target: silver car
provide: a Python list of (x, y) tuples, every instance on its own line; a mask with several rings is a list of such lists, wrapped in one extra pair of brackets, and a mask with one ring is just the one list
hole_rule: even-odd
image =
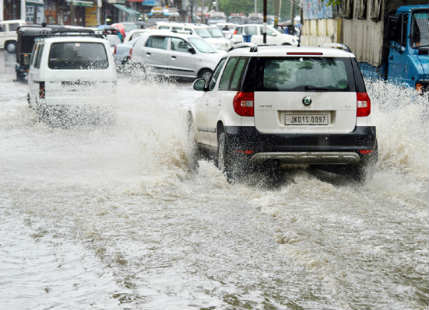
[(187, 78), (194, 79), (198, 77), (208, 79), (211, 75), (221, 57), (225, 55), (225, 52), (221, 52), (217, 50), (211, 45), (198, 36), (181, 34), (161, 30), (159, 31), (153, 31), (144, 34), (138, 39), (133, 48), (131, 59), (131, 63), (136, 67), (142, 68), (146, 74), (152, 74), (173, 77)]

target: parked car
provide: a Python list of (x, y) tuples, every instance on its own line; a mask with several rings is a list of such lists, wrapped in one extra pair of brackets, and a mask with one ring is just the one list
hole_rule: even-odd
[(207, 20), (207, 24), (210, 25), (214, 25), (218, 23), (225, 23), (227, 20), (227, 18), (224, 12), (210, 12), (209, 16)]
[[(263, 33), (264, 25), (258, 24), (247, 24), (245, 25), (240, 25), (235, 28), (231, 39), (233, 44), (237, 44), (245, 42), (243, 36), (250, 36), (251, 43), (259, 44), (263, 43)], [(287, 34), (282, 33), (277, 30), (271, 26), (266, 26), (267, 36), (267, 44), (276, 45), (287, 45), (298, 46), (298, 40), (295, 36)]]
[(208, 26), (207, 29), (211, 37), (212, 38), (206, 39), (206, 40), (219, 50), (223, 50), (227, 51), (231, 49), (232, 48), (232, 44), (230, 40), (226, 38), (225, 37), (223, 33), (217, 26), (213, 25), (212, 26)]
[(194, 79), (199, 77), (208, 79), (219, 60), (225, 53), (217, 51), (214, 47), (199, 37), (192, 35), (181, 34), (160, 30), (145, 33), (138, 39), (134, 46), (130, 63), (134, 66), (140, 66), (147, 74), (151, 74), (169, 76)]
[(197, 78), (193, 85), (194, 89), (204, 93), (188, 111), (188, 120), (189, 130), (196, 144), (196, 159), (199, 151), (212, 155), (220, 169), (230, 181), (239, 178), (251, 170), (260, 167), (268, 168), (274, 171), (279, 171), (286, 165), (307, 165), (321, 167), (327, 169), (335, 168), (342, 169), (352, 178), (362, 180), (377, 158), (376, 128), (371, 119), (371, 102), (366, 90), (364, 81), (354, 55), (338, 49), (283, 47), (253, 47), (233, 50), (220, 60), (209, 82)]
[(123, 43), (117, 45), (116, 48), (114, 52), (114, 59), (117, 66), (122, 66), (128, 63), (128, 62), (131, 57), (132, 49), (134, 46), (138, 38), (142, 36), (145, 32), (152, 31), (149, 29), (136, 29), (131, 31), (130, 31), (127, 37), (125, 38)]
[(243, 15), (237, 14), (233, 14), (229, 16), (228, 21), (229, 23), (238, 24), (246, 24), (247, 22), (247, 17)]
[(0, 21), (0, 49), (4, 49), (10, 53), (14, 53), (16, 48), (17, 36), (17, 32), (15, 31), (19, 28), (18, 27), (26, 24), (27, 23), (23, 20), (9, 20), (5, 21)]
[(66, 113), (71, 110), (92, 109), (104, 108), (109, 100), (114, 104), (115, 97), (114, 92), (117, 80), (116, 70), (108, 41), (95, 35), (89, 31), (84, 31), (62, 36), (55, 36), (37, 39), (34, 46), (30, 64), (28, 79), (28, 99), (30, 107), (43, 116), (59, 113)]
[(239, 24), (229, 23), (217, 23), (216, 26), (220, 30), (222, 31), (225, 38), (230, 39), (231, 39), (232, 35), (232, 34), (234, 30), (238, 25)]

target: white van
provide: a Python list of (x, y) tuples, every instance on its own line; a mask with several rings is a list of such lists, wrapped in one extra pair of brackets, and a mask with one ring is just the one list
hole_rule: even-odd
[(14, 53), (15, 51), (17, 39), (17, 33), (16, 31), (19, 26), (24, 25), (25, 25), (25, 21), (23, 20), (8, 20), (6, 21), (1, 21), (0, 24), (0, 49), (4, 49), (6, 50), (10, 53)]
[(115, 92), (117, 80), (115, 65), (108, 41), (104, 39), (90, 36), (63, 36), (37, 39), (33, 49), (28, 77), (28, 97), (29, 105), (37, 111), (44, 113), (53, 110), (66, 110), (76, 107), (98, 107), (107, 106), (114, 103), (116, 97)]

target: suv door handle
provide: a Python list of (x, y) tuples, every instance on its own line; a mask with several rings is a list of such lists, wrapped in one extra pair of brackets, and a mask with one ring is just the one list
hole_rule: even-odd
[(152, 54), (150, 52), (146, 52), (146, 55), (150, 56)]
[(176, 59), (178, 57), (174, 56), (171, 56), (172, 59)]

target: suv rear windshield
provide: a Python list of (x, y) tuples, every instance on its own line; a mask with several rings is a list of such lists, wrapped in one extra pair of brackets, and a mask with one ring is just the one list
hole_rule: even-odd
[(342, 92), (355, 91), (355, 87), (352, 63), (350, 58), (310, 57), (262, 57), (258, 58), (252, 58), (249, 69), (244, 88), (259, 91), (335, 91)]
[(104, 44), (100, 43), (84, 42), (63, 42), (59, 43), (52, 43), (49, 55), (49, 61), (48, 65), (50, 69), (73, 69), (77, 70), (81, 69), (106, 69), (109, 65), (108, 59)]

